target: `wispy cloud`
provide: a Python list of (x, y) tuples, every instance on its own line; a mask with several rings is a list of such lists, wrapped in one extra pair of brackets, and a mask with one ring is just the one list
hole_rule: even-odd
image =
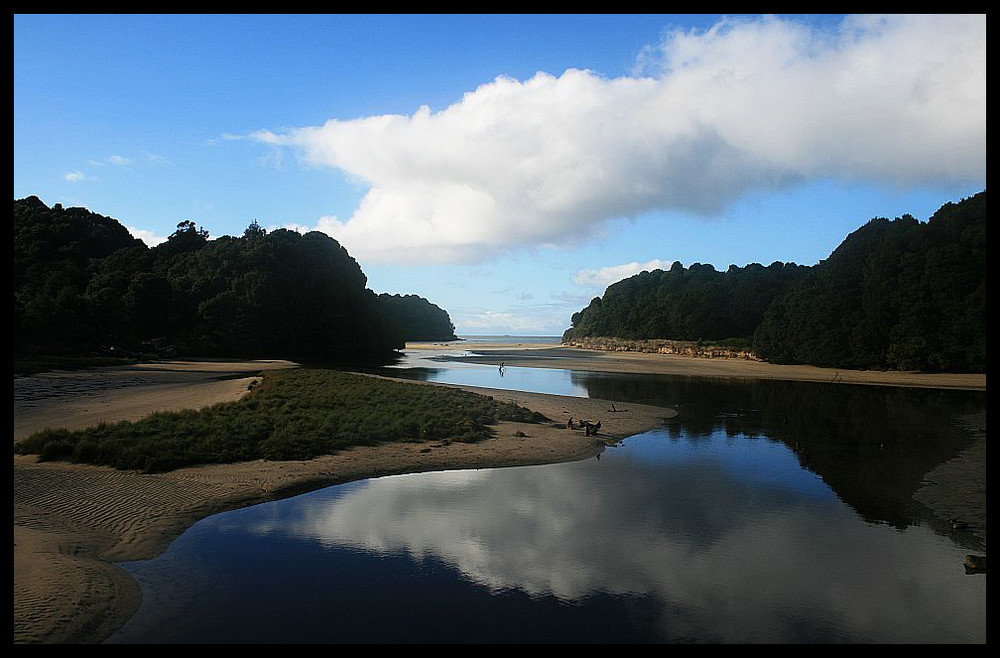
[(88, 161), (89, 166), (102, 167), (107, 165), (111, 165), (121, 167), (126, 167), (132, 165), (132, 159), (119, 155), (113, 155), (100, 159), (93, 159)]
[(161, 155), (153, 153), (146, 153), (144, 157), (144, 161), (148, 164), (154, 166), (168, 166), (172, 163), (165, 157)]
[(436, 113), (424, 106), (410, 116), (384, 115), (251, 135), (257, 142), (295, 151), (307, 164), (334, 167), (369, 187), (352, 217), (325, 221), (321, 227), (366, 262), (471, 262), (524, 245), (560, 246), (593, 237), (606, 221), (666, 209), (716, 216), (744, 194), (813, 179), (873, 181), (897, 186), (945, 181), (985, 181), (986, 125), (986, 16), (850, 16), (834, 29), (821, 30), (797, 21), (774, 18), (724, 20), (707, 31), (672, 32), (644, 52), (640, 74), (609, 79), (584, 70), (568, 70), (560, 75), (541, 73), (523, 81), (500, 77), (467, 93), (462, 100)]
[(668, 269), (674, 262), (655, 259), (644, 263), (635, 262), (593, 269), (581, 269), (573, 275), (572, 279), (575, 284), (586, 287), (605, 288), (614, 283), (644, 271), (649, 271), (657, 269)]
[[(86, 165), (93, 170), (100, 170), (109, 166), (129, 170), (137, 162), (131, 158), (117, 154), (112, 155), (98, 159), (87, 160)], [(64, 174), (63, 179), (70, 182), (93, 181), (99, 180), (97, 177), (78, 169)], [(139, 163), (151, 166), (166, 166), (170, 164), (166, 157), (151, 153), (145, 153)]]
[(63, 179), (69, 182), (76, 183), (85, 180), (89, 178), (85, 173), (79, 170), (75, 170), (66, 173), (63, 175)]

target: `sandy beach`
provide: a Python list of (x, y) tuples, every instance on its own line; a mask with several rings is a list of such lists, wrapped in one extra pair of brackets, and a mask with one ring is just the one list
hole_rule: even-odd
[[(113, 562), (154, 558), (192, 523), (211, 514), (351, 480), (408, 472), (526, 465), (592, 458), (613, 441), (656, 427), (675, 412), (669, 409), (628, 404), (629, 413), (609, 413), (609, 401), (463, 387), (536, 410), (554, 421), (543, 425), (501, 423), (494, 437), (473, 445), (443, 442), (360, 447), (306, 462), (257, 462), (187, 468), (160, 474), (143, 474), (82, 465), (37, 462), (33, 456), (14, 456), (14, 643), (99, 643), (129, 618), (141, 601), (140, 587)], [(250, 382), (267, 370), (295, 366), (285, 361), (177, 361), (72, 373), (51, 373), (15, 380), (14, 441), (45, 427), (77, 428), (96, 423), (143, 417), (153, 411), (203, 407), (245, 396)], [(817, 369), (655, 355), (569, 352), (555, 345), (501, 345), (456, 347), (475, 350), (481, 362), (632, 372), (651, 372), (728, 377), (773, 377), (829, 382), (832, 373)], [(888, 381), (884, 373), (840, 373), (837, 381), (951, 387), (985, 388), (985, 378), (940, 375)], [(985, 418), (982, 414), (982, 452), (952, 461), (935, 476), (940, 488), (926, 495), (954, 505), (947, 480), (965, 478), (967, 470), (981, 461), (983, 488), (985, 484)], [(568, 418), (601, 418), (601, 436), (592, 438), (564, 426)], [(526, 361), (527, 349), (543, 359)], [(441, 349), (431, 344), (411, 349)]]

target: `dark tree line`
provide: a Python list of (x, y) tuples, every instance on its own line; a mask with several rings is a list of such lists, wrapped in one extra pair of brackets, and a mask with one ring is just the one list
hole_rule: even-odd
[(732, 265), (726, 272), (717, 271), (712, 265), (696, 263), (686, 268), (676, 261), (670, 269), (644, 272), (609, 286), (603, 297), (594, 298), (588, 307), (572, 316), (573, 327), (566, 332), (565, 339), (590, 336), (635, 339), (663, 338), (672, 340), (720, 342), (730, 340), (749, 342), (764, 313), (776, 296), (804, 277), (809, 268), (792, 264), (774, 263), (767, 267), (755, 263), (740, 268)]
[(680, 340), (731, 341), (750, 345), (759, 358), (778, 363), (801, 363), (842, 368), (972, 372), (985, 372), (986, 366), (986, 195), (985, 191), (958, 203), (947, 203), (925, 223), (907, 215), (893, 220), (874, 218), (852, 234), (826, 259), (811, 267), (776, 262), (767, 267), (755, 264), (719, 272), (709, 265), (696, 264), (686, 269), (676, 262), (669, 271), (645, 272), (610, 286), (603, 296), (575, 315), (565, 338), (592, 336)]
[(754, 348), (761, 357), (776, 362), (798, 362), (849, 368), (986, 372), (986, 195), (985, 191), (961, 202), (945, 204), (925, 224), (908, 215), (892, 220), (875, 218), (847, 237), (829, 257), (811, 269), (809, 276), (770, 307), (754, 337)]
[(390, 295), (384, 292), (378, 298), (384, 312), (393, 324), (406, 340), (438, 340), (442, 341), (457, 340), (454, 327), (447, 312), (423, 298), (416, 295)]
[[(359, 265), (337, 241), (319, 232), (302, 234), (284, 229), (267, 232), (254, 221), (241, 236), (209, 239), (208, 232), (185, 220), (165, 242), (152, 248), (132, 237), (118, 221), (80, 208), (48, 207), (35, 197), (14, 201), (15, 354), (85, 354), (112, 347), (139, 352), (154, 339), (165, 338), (181, 355), (286, 358), (300, 361), (338, 363), (379, 359), (402, 347), (411, 331), (377, 295), (366, 288), (367, 280)], [(427, 302), (427, 309), (435, 319), (444, 312)], [(420, 318), (419, 305), (413, 303), (409, 317)]]

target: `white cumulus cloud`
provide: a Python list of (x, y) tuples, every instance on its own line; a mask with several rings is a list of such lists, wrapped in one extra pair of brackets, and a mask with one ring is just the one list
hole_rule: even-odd
[(906, 185), (943, 181), (985, 181), (986, 125), (986, 16), (851, 16), (833, 29), (820, 29), (792, 19), (725, 19), (708, 31), (673, 32), (644, 53), (642, 74), (607, 79), (586, 70), (568, 70), (559, 75), (540, 73), (524, 81), (500, 77), (465, 94), (461, 100), (437, 112), (423, 106), (412, 115), (375, 116), (252, 135), (259, 142), (296, 151), (309, 164), (333, 167), (369, 187), (352, 217), (324, 220), (322, 228), (365, 262), (470, 262), (524, 245), (558, 246), (575, 243), (596, 235), (606, 221), (662, 209), (717, 215), (742, 194), (815, 178)]
[(153, 232), (131, 226), (126, 226), (126, 228), (132, 236), (141, 240), (148, 246), (152, 247), (167, 241), (167, 237), (154, 234)]
[(669, 269), (673, 262), (656, 259), (644, 263), (634, 262), (594, 269), (580, 269), (572, 278), (573, 282), (583, 287), (605, 288), (610, 285), (644, 271), (650, 271), (658, 269)]

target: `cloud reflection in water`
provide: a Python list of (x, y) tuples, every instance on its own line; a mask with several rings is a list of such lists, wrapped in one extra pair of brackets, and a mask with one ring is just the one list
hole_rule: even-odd
[[(650, 597), (659, 600), (665, 639), (691, 637), (706, 641), (796, 642), (814, 638), (818, 626), (826, 640), (890, 642), (959, 640), (985, 632), (985, 613), (976, 609), (967, 593), (954, 587), (953, 547), (920, 526), (901, 532), (887, 526), (866, 524), (832, 495), (815, 495), (822, 482), (786, 487), (773, 474), (783, 469), (779, 463), (766, 478), (755, 479), (747, 472), (735, 473), (718, 451), (685, 445), (683, 461), (636, 459), (636, 450), (607, 453), (604, 460), (542, 467), (421, 474), (370, 480), (325, 503), (316, 499), (282, 527), (284, 533), (332, 547), (366, 550), (379, 555), (405, 554), (420, 562), (439, 559), (490, 591), (520, 590), (534, 597), (552, 596), (575, 605), (595, 596)], [(761, 457), (763, 441), (742, 439), (729, 449), (757, 451), (757, 459), (793, 459), (782, 446), (772, 445), (770, 456)]]

